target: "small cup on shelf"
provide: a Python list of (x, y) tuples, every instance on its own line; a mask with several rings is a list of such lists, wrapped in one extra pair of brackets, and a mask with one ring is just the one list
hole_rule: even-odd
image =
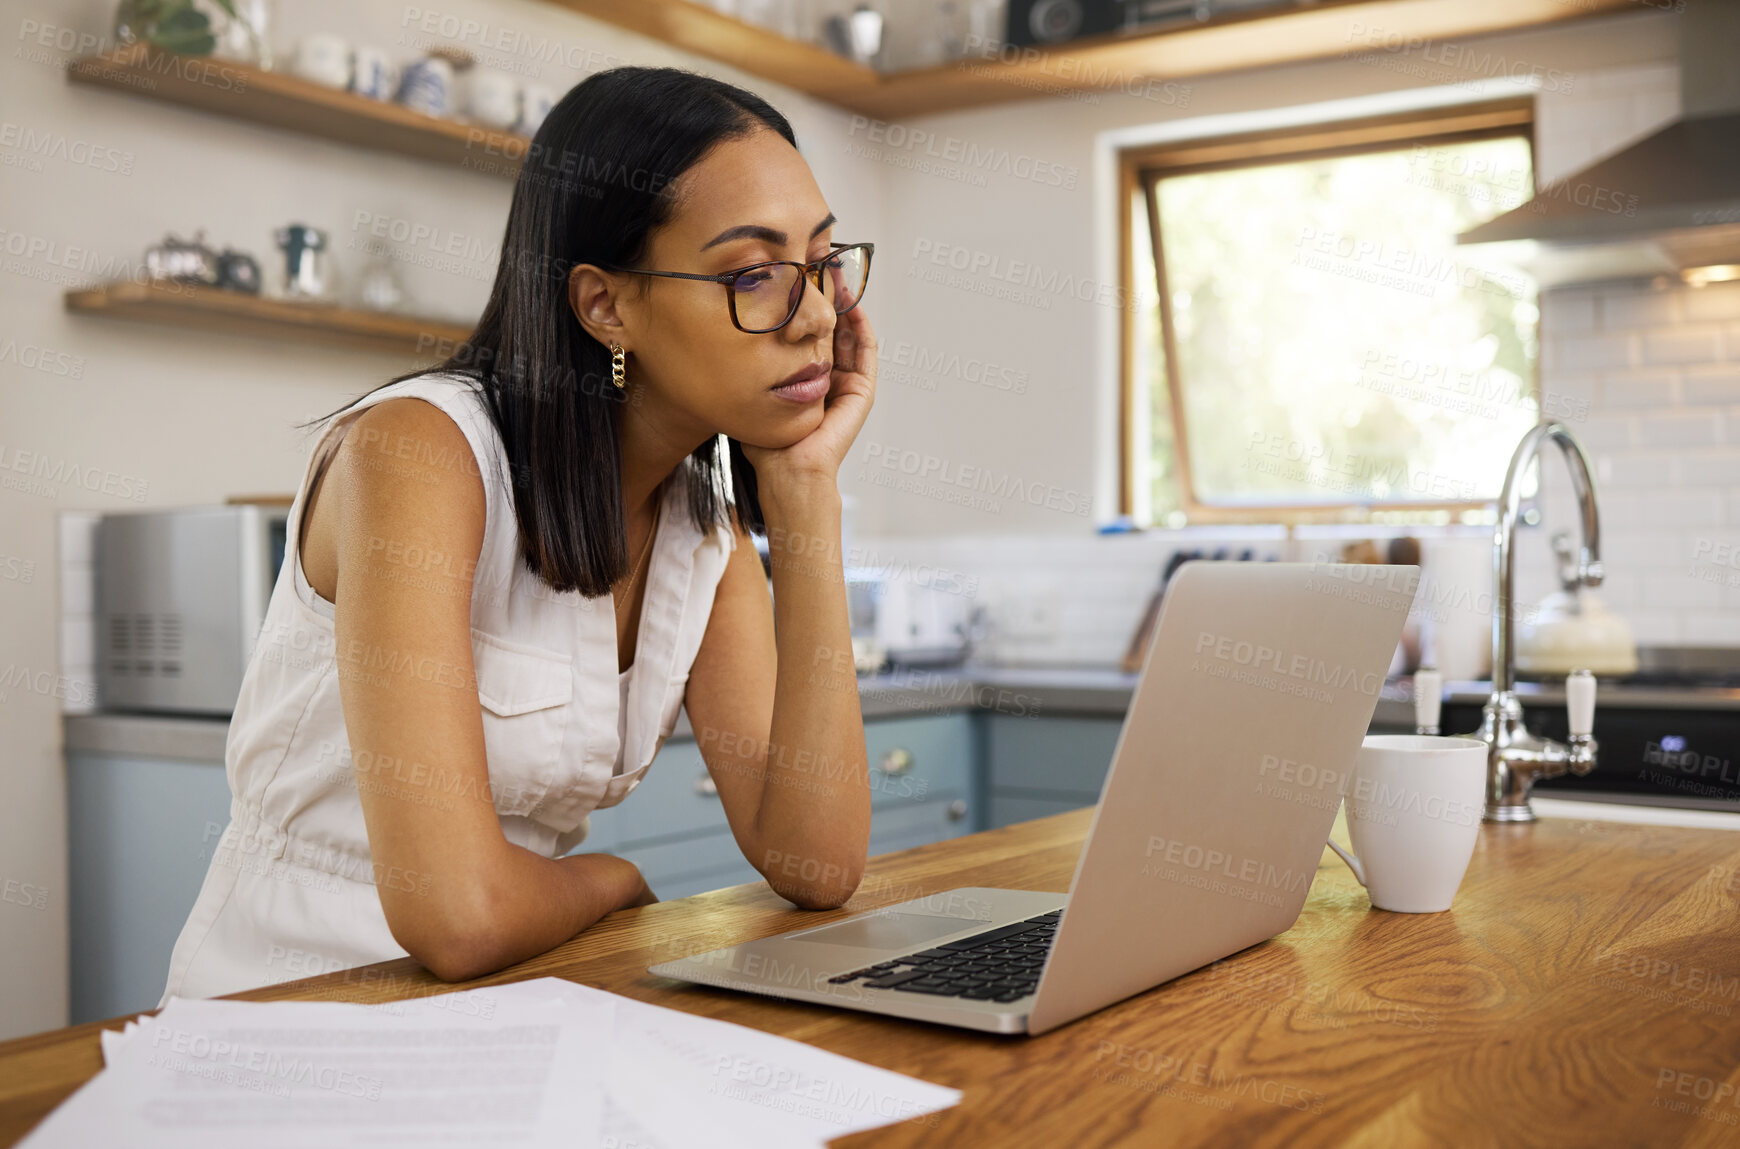
[(520, 118), (521, 91), (513, 75), (498, 70), (476, 67), (464, 72), (459, 84), (463, 114), (474, 122), (489, 127), (504, 130), (511, 128)]
[(520, 99), (520, 115), (512, 130), (521, 135), (530, 136), (535, 134), (552, 109), (556, 99), (554, 91), (544, 85), (528, 83), (521, 88)]
[(430, 116), (441, 117), (449, 115), (452, 109), (455, 81), (454, 66), (444, 57), (430, 55), (414, 61), (405, 68), (399, 86), (396, 98), (398, 102), (411, 109)]
[(344, 89), (351, 85), (351, 48), (343, 38), (332, 34), (321, 33), (304, 37), (298, 43), (292, 58), (291, 71), (300, 78), (329, 87)]
[(397, 66), (383, 50), (370, 45), (358, 45), (353, 53), (349, 90), (356, 94), (372, 99), (384, 101), (392, 99), (398, 85), (399, 71)]

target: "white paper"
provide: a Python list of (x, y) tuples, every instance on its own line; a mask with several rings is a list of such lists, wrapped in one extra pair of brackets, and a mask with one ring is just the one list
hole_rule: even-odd
[(958, 1103), (961, 1093), (744, 1026), (695, 1016), (556, 978), (545, 978), (374, 1005), (321, 1002), (257, 1003), (173, 998), (159, 1014), (99, 1035), (106, 1067), (19, 1144), (25, 1149), (118, 1145), (199, 1149), (382, 1146), (662, 1149), (817, 1149), (836, 1137), (905, 1120), (936, 1121), (935, 1112)]
[(616, 1046), (611, 1057), (607, 1112), (612, 1105), (638, 1122), (655, 1145), (758, 1149), (786, 1146), (810, 1148), (854, 1132), (907, 1120), (936, 1121), (930, 1115), (959, 1103), (961, 1091), (916, 1079), (746, 1026), (705, 1018), (564, 982), (569, 993), (610, 997), (616, 1004)]
[(379, 1006), (316, 1002), (170, 1001), (158, 1016), (105, 1043), (107, 1067), (20, 1143), (30, 1149), (117, 1144), (146, 1148), (248, 1145), (250, 1149), (398, 1145), (556, 1147), (595, 1144), (601, 1135), (607, 1048), (615, 1026), (610, 1002), (504, 994), (483, 1018), (413, 1001), (398, 1017)]

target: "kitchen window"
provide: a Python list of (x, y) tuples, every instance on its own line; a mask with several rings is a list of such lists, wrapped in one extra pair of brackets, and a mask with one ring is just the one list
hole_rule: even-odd
[[(1367, 518), (1445, 522), (1478, 517), (1482, 504), (1498, 496), (1512, 448), (1543, 412), (1537, 388), (1538, 320), (1534, 284), (1521, 272), (1455, 242), (1455, 235), (1526, 201), (1534, 194), (1531, 103), (1508, 100), (1312, 128), (1165, 145), (1124, 154), (1126, 311), (1123, 354), (1123, 508), (1143, 524)], [(1546, 415), (1567, 416), (1548, 398)]]

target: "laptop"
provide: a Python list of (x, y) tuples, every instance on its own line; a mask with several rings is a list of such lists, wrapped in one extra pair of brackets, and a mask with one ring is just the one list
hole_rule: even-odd
[(995, 1033), (1041, 1034), (1280, 934), (1298, 920), (1414, 597), (1420, 568), (1407, 566), (1196, 561), (1179, 567), (1169, 586), (1068, 893), (979, 887), (957, 887), (832, 922), (652, 965), (649, 973), (686, 982)]

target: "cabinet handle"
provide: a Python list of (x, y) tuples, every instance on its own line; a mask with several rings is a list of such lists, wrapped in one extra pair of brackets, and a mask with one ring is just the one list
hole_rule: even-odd
[(967, 803), (963, 800), (955, 799), (947, 806), (947, 819), (952, 822), (958, 822), (964, 819), (968, 813)]
[(717, 797), (718, 793), (716, 782), (710, 774), (704, 770), (695, 781), (693, 787), (696, 794), (703, 797)]
[(899, 746), (885, 751), (880, 760), (879, 767), (883, 773), (896, 776), (908, 773), (914, 767), (915, 759), (910, 750)]

